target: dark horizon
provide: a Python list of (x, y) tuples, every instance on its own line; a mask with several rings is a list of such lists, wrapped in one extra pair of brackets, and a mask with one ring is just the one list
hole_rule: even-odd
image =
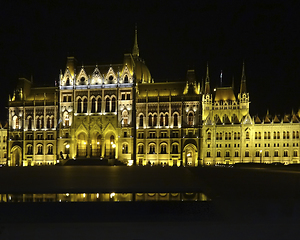
[(1, 10), (2, 22), (1, 31), (3, 35), (1, 40), (0, 61), (2, 68), (2, 86), (0, 102), (1, 122), (6, 120), (5, 108), (9, 94), (13, 95), (13, 89), (18, 77), (33, 77), (34, 83), (39, 86), (45, 85), (54, 86), (54, 82), (58, 79), (60, 69), (64, 70), (67, 56), (74, 55), (80, 64), (108, 64), (122, 62), (124, 53), (132, 52), (134, 37), (134, 28), (137, 23), (140, 55), (145, 61), (155, 82), (163, 81), (184, 80), (187, 70), (194, 68), (199, 83), (205, 77), (206, 63), (209, 62), (211, 85), (212, 89), (219, 84), (221, 69), (223, 73), (223, 86), (231, 85), (234, 77), (235, 90), (239, 89), (243, 60), (245, 64), (247, 86), (251, 100), (250, 111), (251, 115), (263, 116), (269, 109), (270, 115), (290, 113), (299, 109), (298, 94), (297, 69), (299, 65), (299, 37), (297, 33), (297, 23), (299, 19), (294, 2), (273, 1), (244, 3), (232, 1), (228, 3), (208, 2), (195, 3), (191, 1), (167, 3), (154, 2), (143, 4), (133, 1), (124, 3), (110, 2), (97, 2), (59, 5), (53, 2), (39, 3), (17, 1), (13, 3), (5, 3)]

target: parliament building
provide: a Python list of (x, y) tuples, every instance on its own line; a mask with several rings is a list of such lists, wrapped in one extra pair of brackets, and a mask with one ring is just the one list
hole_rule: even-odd
[(250, 97), (247, 91), (245, 69), (243, 64), (239, 90), (236, 95), (232, 86), (226, 87), (211, 88), (208, 65), (204, 83), (197, 81), (194, 70), (188, 70), (184, 81), (155, 83), (143, 59), (140, 58), (136, 30), (133, 52), (124, 55), (123, 63), (118, 64), (85, 66), (79, 65), (74, 57), (68, 57), (66, 67), (60, 74), (57, 87), (35, 87), (32, 80), (20, 78), (13, 94), (9, 99), (9, 114), (7, 140), (7, 166), (18, 166), (51, 165), (69, 160), (84, 159), (116, 159), (125, 164), (175, 166), (192, 166), (260, 162), (267, 163), (280, 162), (285, 164), (299, 163), (299, 145), (300, 117), (298, 112), (281, 117), (267, 115), (262, 118), (250, 116), (249, 111)]

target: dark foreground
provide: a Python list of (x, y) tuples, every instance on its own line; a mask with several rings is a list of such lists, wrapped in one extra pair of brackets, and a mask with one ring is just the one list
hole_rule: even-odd
[(296, 239), (300, 231), (300, 172), (295, 170), (249, 168), (196, 168), (142, 167), (105, 167), (99, 166), (81, 167), (62, 167), (0, 168), (0, 193), (57, 193), (76, 192), (83, 193), (112, 192), (203, 192), (212, 200), (201, 202), (134, 202), (48, 203), (0, 203), (0, 239), (85, 239), (93, 237), (100, 239), (186, 239), (190, 238), (201, 239), (218, 239), (222, 238), (239, 239)]

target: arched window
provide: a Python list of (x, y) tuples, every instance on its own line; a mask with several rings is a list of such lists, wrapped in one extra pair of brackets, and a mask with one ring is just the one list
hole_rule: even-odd
[(47, 128), (49, 129), (51, 127), (50, 124), (50, 118), (51, 117), (47, 116)]
[(38, 145), (37, 148), (37, 154), (39, 155), (43, 154), (43, 146), (42, 145)]
[[(236, 132), (234, 132), (234, 140), (236, 140), (237, 136)], [(257, 131), (255, 134), (256, 138), (257, 136)]]
[(149, 147), (149, 154), (155, 154), (155, 145), (153, 144), (152, 143)]
[(115, 112), (116, 110), (116, 98), (114, 97), (113, 96), (112, 101), (111, 112)]
[(286, 134), (284, 130), (283, 135), (283, 139), (285, 139), (286, 138)]
[(235, 157), (239, 157), (239, 152), (237, 151), (235, 151)]
[(139, 146), (138, 144), (138, 154), (143, 154), (144, 152), (144, 147), (141, 143)]
[(83, 102), (83, 113), (87, 113), (88, 101), (86, 97)]
[(122, 147), (122, 154), (128, 154), (128, 144), (126, 143), (124, 143)]
[(269, 151), (265, 151), (265, 157), (269, 157)]
[(32, 130), (32, 119), (30, 116), (28, 119), (28, 130)]
[(221, 152), (219, 151), (217, 151), (217, 157), (221, 157)]
[(77, 102), (77, 113), (81, 113), (82, 111), (82, 101), (80, 97)]
[(40, 121), (39, 117), (36, 117), (36, 128), (39, 129), (40, 129)]
[(33, 151), (32, 145), (28, 145), (27, 148), (27, 155), (32, 155), (33, 153), (32, 149)]
[(298, 151), (294, 150), (294, 154), (293, 155), (294, 157), (298, 157)]
[(174, 114), (174, 127), (178, 127), (178, 114)]
[(143, 127), (143, 115), (140, 115), (139, 120), (139, 127)]
[(160, 126), (163, 126), (163, 119), (164, 121), (163, 117), (164, 118), (162, 113), (160, 116)]
[(287, 131), (287, 139), (289, 139), (289, 131)]
[(51, 116), (51, 122), (50, 127), (53, 128), (54, 128), (54, 116)]
[(167, 112), (165, 115), (165, 126), (168, 126), (169, 118)]
[(42, 116), (40, 119), (40, 128), (44, 128), (44, 118)]
[(230, 157), (230, 153), (231, 152), (227, 151), (226, 150), (225, 157)]
[(231, 132), (229, 132), (228, 137), (229, 140), (231, 140)]
[(96, 99), (94, 98), (92, 98), (91, 111), (91, 113), (95, 113), (96, 111)]
[(216, 136), (216, 140), (219, 140), (219, 133), (217, 131)]
[(273, 139), (276, 139), (276, 132), (274, 132), (273, 135)]
[(105, 101), (106, 101), (105, 106), (105, 112), (109, 112), (110, 110), (110, 100), (108, 96)]
[(278, 150), (275, 150), (274, 153), (274, 157), (278, 157), (279, 155), (279, 154)]
[(128, 83), (128, 76), (126, 74), (124, 78), (124, 83)]
[(101, 112), (101, 101), (102, 103), (100, 96), (97, 100), (97, 112)]
[(124, 125), (128, 125), (128, 114), (127, 110), (124, 110), (122, 114), (122, 121)]
[(47, 154), (48, 154), (52, 155), (53, 153), (53, 145), (48, 145), (47, 148), (48, 152), (47, 150)]
[(173, 144), (172, 147), (172, 154), (178, 154), (178, 144)]
[(193, 124), (194, 119), (194, 115), (191, 111), (188, 116), (188, 125), (192, 126)]
[(284, 157), (288, 157), (288, 151), (286, 150), (284, 150)]
[(149, 115), (148, 123), (149, 127), (152, 127), (152, 115)]
[(154, 114), (153, 119), (153, 126), (157, 126), (157, 116), (158, 115)]
[(161, 147), (161, 154), (166, 154), (167, 153), (166, 150), (167, 147), (166, 144), (162, 144)]
[(299, 139), (299, 131), (297, 131), (296, 134), (296, 138)]

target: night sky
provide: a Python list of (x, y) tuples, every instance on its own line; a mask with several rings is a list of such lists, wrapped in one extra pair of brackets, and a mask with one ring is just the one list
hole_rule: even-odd
[(67, 56), (73, 54), (81, 65), (122, 63), (124, 54), (132, 51), (135, 24), (137, 24), (140, 55), (145, 61), (155, 81), (178, 81), (185, 78), (186, 71), (190, 68), (194, 68), (199, 82), (205, 75), (206, 61), (210, 67), (211, 86), (220, 85), (220, 72), (223, 71), (223, 85), (230, 85), (234, 76), (235, 90), (239, 88), (243, 60), (245, 60), (247, 83), (251, 103), (250, 108), (251, 115), (264, 115), (269, 108), (270, 114), (283, 114), (298, 111), (300, 104), (298, 93), (299, 83), (298, 76), (300, 59), (299, 16), (296, 1), (244, 1), (224, 1), (220, 2), (210, 1), (174, 1), (170, 2), (156, 1), (81, 1), (6, 1), (0, 7), (0, 46), (1, 80), (2, 85), (0, 99), (1, 122), (7, 118), (6, 109), (9, 93), (12, 94), (17, 78), (24, 76), (30, 78), (31, 74), (36, 85), (53, 86), (58, 77), (60, 69), (64, 70)]

